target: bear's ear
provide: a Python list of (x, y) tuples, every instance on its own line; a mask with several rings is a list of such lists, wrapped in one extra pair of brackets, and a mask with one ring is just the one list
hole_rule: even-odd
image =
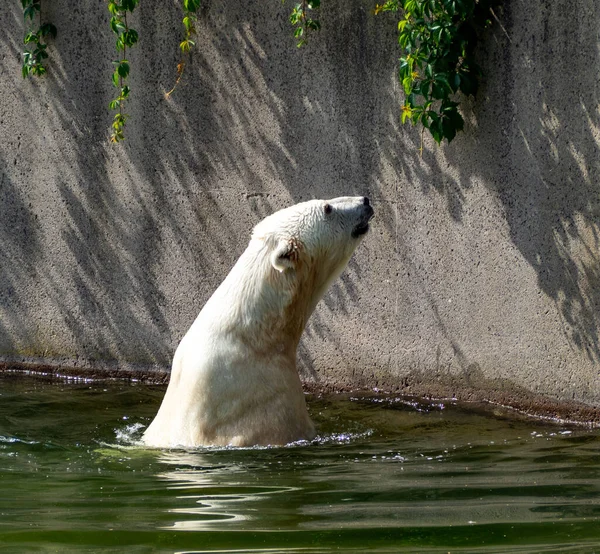
[(289, 240), (281, 240), (271, 255), (271, 264), (277, 271), (282, 272), (289, 268), (293, 268), (297, 259), (297, 248), (293, 241)]

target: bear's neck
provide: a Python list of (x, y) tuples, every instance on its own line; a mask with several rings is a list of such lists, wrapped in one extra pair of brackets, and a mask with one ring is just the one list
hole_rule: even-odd
[(219, 313), (218, 324), (220, 329), (235, 336), (241, 340), (266, 354), (270, 352), (286, 353), (294, 357), (300, 339), (308, 319), (325, 290), (327, 284), (319, 282), (319, 276), (314, 264), (307, 264), (294, 270), (279, 272), (272, 267), (269, 257), (261, 249), (261, 244), (251, 243), (221, 285), (215, 292), (205, 307), (210, 314)]

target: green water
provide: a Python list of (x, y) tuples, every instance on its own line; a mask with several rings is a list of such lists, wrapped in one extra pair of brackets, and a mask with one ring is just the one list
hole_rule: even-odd
[(314, 443), (268, 449), (205, 449), (194, 451), (149, 451), (134, 445), (158, 407), (165, 388), (122, 383), (76, 383), (0, 375), (0, 552), (434, 552), (600, 552), (600, 431), (544, 423), (473, 406), (354, 395), (309, 399), (309, 408), (321, 434)]

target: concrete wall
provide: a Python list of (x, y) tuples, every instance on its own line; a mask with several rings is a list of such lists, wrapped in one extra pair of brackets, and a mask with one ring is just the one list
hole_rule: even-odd
[(325, 0), (321, 18), (323, 28), (302, 51), (295, 47), (287, 19), (291, 3), (211, 0), (202, 11), (198, 43), (179, 88), (168, 100), (163, 96), (175, 80), (181, 17), (174, 1), (142, 0), (130, 23), (140, 31), (141, 43), (131, 51), (131, 98), (125, 144), (108, 144), (114, 38), (109, 27), (104, 0), (44, 2), (44, 11), (60, 32), (50, 49), (47, 77), (23, 80), (20, 75), (22, 24), (19, 2), (9, 2), (0, 11), (0, 130), (0, 355), (5, 362), (32, 361), (89, 368), (167, 369), (175, 347), (205, 301), (245, 247), (252, 225), (274, 210), (308, 198), (368, 193), (378, 211), (373, 230), (312, 318), (299, 352), (303, 377), (322, 383), (485, 397), (520, 405), (533, 393), (600, 406), (600, 183), (600, 38), (600, 4), (594, 0), (539, 2), (507, 0), (498, 21), (479, 46), (486, 79), (476, 100), (463, 102), (467, 129), (450, 145), (439, 148), (426, 138), (423, 156), (419, 156), (420, 131), (399, 125), (400, 92), (396, 79), (395, 24), (391, 17), (371, 15), (372, 1)]

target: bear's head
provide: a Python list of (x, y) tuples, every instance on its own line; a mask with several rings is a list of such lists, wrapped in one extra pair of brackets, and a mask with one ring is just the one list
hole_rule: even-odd
[(367, 197), (341, 197), (329, 200), (313, 200), (297, 204), (279, 211), (267, 217), (256, 226), (252, 236), (253, 240), (261, 243), (263, 255), (268, 255), (270, 280), (274, 284), (278, 283), (289, 291), (293, 289), (301, 294), (305, 301), (308, 316), (333, 280), (342, 272), (354, 251), (369, 229), (369, 222), (375, 213)]

